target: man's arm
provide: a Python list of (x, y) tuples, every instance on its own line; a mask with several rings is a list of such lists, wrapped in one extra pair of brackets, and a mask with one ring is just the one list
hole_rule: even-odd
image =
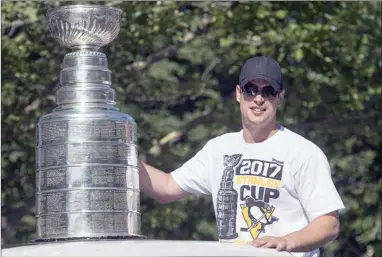
[(171, 174), (166, 173), (147, 164), (139, 160), (139, 172), (140, 188), (145, 194), (159, 202), (163, 204), (168, 203), (179, 200), (189, 195), (189, 193), (180, 188), (173, 178)]
[(320, 216), (315, 219), (303, 229), (289, 234), (285, 236), (287, 242), (290, 242), (290, 250), (297, 252), (308, 252), (323, 246), (328, 243), (336, 239), (338, 235), (340, 226), (338, 210), (328, 214)]
[(252, 242), (253, 245), (257, 247), (268, 248), (276, 248), (276, 250), (281, 251), (286, 250), (292, 252), (308, 252), (316, 249), (328, 243), (336, 238), (339, 232), (340, 223), (338, 211), (334, 211), (325, 215), (320, 216), (316, 218), (304, 228), (298, 231), (289, 234), (282, 237), (275, 237), (267, 236), (259, 238)]

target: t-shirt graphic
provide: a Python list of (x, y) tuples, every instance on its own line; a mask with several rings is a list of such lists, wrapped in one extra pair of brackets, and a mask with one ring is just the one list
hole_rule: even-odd
[(217, 196), (217, 220), (218, 234), (220, 239), (233, 239), (238, 237), (238, 233), (236, 231), (236, 225), (237, 205), (238, 195), (237, 191), (233, 189), (234, 168), (239, 162), (242, 155), (237, 154), (232, 156), (226, 155), (224, 157), (224, 169), (220, 186)]
[(248, 227), (246, 228), (241, 228), (241, 231), (250, 232), (253, 239), (257, 239), (261, 232), (264, 232), (264, 226), (271, 224), (275, 221), (279, 219), (273, 216), (272, 215), (275, 209), (275, 207), (271, 205), (267, 204), (262, 201), (257, 201), (251, 196), (246, 198), (245, 203), (240, 205), (242, 212), (243, 217)]
[[(239, 214), (245, 222), (241, 222), (245, 227), (240, 228), (240, 232), (247, 232), (251, 234), (252, 239), (258, 238), (261, 233), (265, 231), (264, 228), (278, 220), (278, 218), (273, 216), (276, 207), (270, 204), (271, 199), (277, 199), (280, 195), (278, 190), (282, 177), (283, 163), (274, 159), (268, 161), (253, 159), (242, 159), (242, 154), (236, 154), (232, 155), (224, 155), (224, 169), (217, 197), (217, 222), (220, 239), (234, 239), (238, 237), (236, 225)], [(238, 213), (238, 204), (242, 213)], [(237, 192), (234, 188), (238, 188)]]

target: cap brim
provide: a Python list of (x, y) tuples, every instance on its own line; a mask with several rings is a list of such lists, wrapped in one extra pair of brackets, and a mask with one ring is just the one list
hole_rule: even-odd
[(264, 75), (258, 74), (258, 75), (251, 77), (246, 78), (242, 81), (240, 82), (240, 86), (244, 86), (245, 85), (249, 82), (256, 79), (263, 79), (267, 81), (275, 90), (279, 91), (281, 89), (281, 85), (276, 81), (269, 77)]

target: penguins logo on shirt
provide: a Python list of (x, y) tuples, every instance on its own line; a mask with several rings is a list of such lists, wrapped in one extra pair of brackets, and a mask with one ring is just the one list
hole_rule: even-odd
[(260, 200), (256, 200), (252, 197), (247, 197), (244, 204), (240, 204), (241, 208), (243, 217), (247, 225), (247, 228), (241, 228), (241, 231), (249, 232), (254, 240), (258, 238), (261, 232), (265, 232), (264, 231), (265, 226), (269, 225), (278, 220), (279, 219), (273, 216), (272, 215), (275, 210), (275, 207), (264, 202)]

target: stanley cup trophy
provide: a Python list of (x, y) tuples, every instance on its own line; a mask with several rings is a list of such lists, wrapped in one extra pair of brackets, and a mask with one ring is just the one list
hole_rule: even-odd
[(141, 238), (140, 231), (140, 200), (136, 129), (136, 125), (132, 117), (117, 110), (115, 99), (115, 91), (111, 87), (111, 76), (106, 55), (97, 50), (111, 42), (119, 34), (121, 10), (116, 8), (101, 6), (75, 5), (61, 7), (47, 11), (49, 26), (53, 36), (61, 45), (71, 48), (72, 52), (65, 55), (62, 63), (59, 80), (61, 87), (56, 93), (57, 106), (51, 113), (41, 117), (37, 124), (36, 165), (37, 241), (68, 239), (95, 238)]

